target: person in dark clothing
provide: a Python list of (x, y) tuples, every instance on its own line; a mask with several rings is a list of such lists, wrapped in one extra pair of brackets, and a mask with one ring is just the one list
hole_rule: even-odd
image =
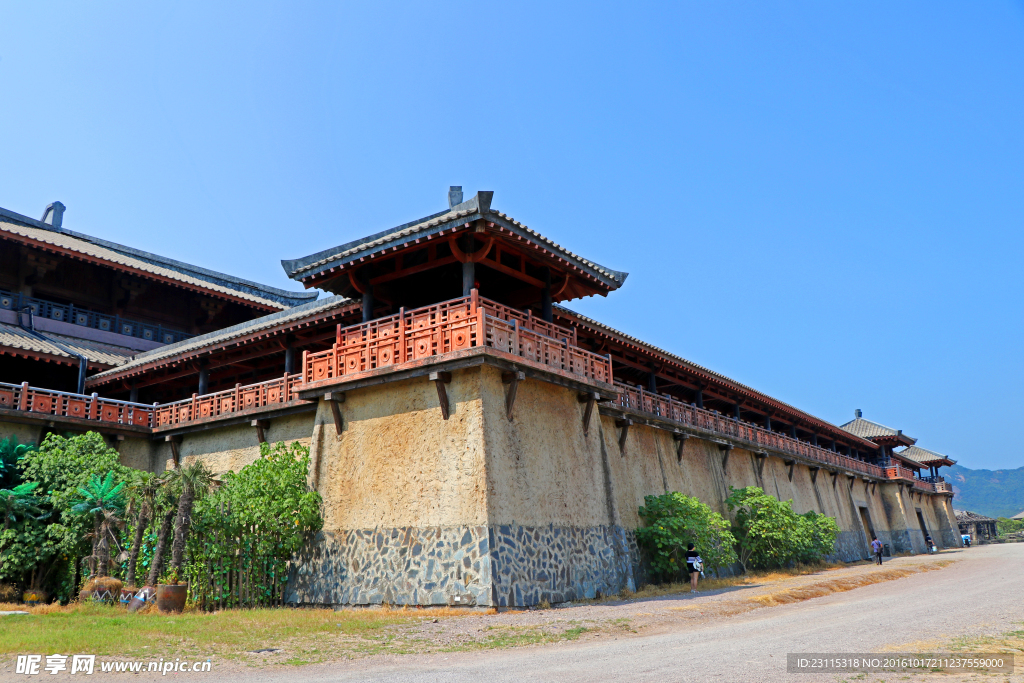
[(934, 543), (930, 535), (926, 533), (925, 538), (926, 548), (929, 553), (937, 552), (935, 547)]
[(687, 569), (689, 573), (691, 582), (691, 592), (694, 593), (698, 592), (697, 589), (698, 578), (700, 574), (702, 562), (700, 557), (696, 550), (693, 543), (689, 543), (687, 548), (686, 557)]

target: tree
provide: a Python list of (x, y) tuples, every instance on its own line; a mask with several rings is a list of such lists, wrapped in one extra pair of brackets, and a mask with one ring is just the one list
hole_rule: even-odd
[(142, 547), (145, 531), (154, 516), (155, 495), (157, 491), (164, 482), (156, 474), (142, 471), (136, 471), (129, 485), (128, 491), (132, 497), (132, 501), (138, 509), (138, 513), (134, 521), (134, 536), (130, 551), (129, 562), (126, 572), (125, 583), (130, 586), (135, 586), (136, 573), (140, 551)]
[(114, 471), (109, 471), (102, 480), (98, 475), (93, 475), (86, 486), (78, 488), (79, 499), (73, 502), (71, 510), (78, 515), (91, 514), (94, 519), (94, 533), (93, 556), (98, 568), (96, 574), (101, 577), (109, 575), (109, 543), (111, 539), (117, 541), (113, 531), (121, 521), (120, 515), (124, 512), (125, 499), (123, 494), (124, 482), (115, 482)]
[(733, 547), (735, 540), (729, 530), (729, 524), (722, 516), (694, 497), (689, 497), (677, 492), (656, 496), (650, 495), (645, 497), (645, 505), (639, 508), (638, 513), (646, 525), (636, 530), (637, 541), (647, 552), (653, 572), (659, 580), (670, 581), (680, 576), (685, 570), (685, 555), (688, 544), (692, 542), (708, 568), (715, 571), (735, 561), (736, 557)]
[(161, 522), (157, 532), (157, 537), (146, 585), (155, 586), (160, 576), (168, 540), (176, 513), (177, 501), (172, 488), (164, 479), (163, 484), (157, 492), (154, 519), (160, 518)]
[(0, 510), (2, 510), (4, 521), (4, 530), (9, 529), (11, 523), (17, 521), (19, 517), (32, 517), (38, 520), (44, 519), (49, 513), (44, 511), (42, 505), (46, 502), (46, 498), (35, 495), (35, 490), (39, 487), (39, 482), (24, 482), (11, 489), (0, 489)]
[(191, 524), (193, 507), (197, 497), (202, 497), (213, 483), (212, 474), (206, 465), (201, 461), (196, 461), (184, 467), (180, 467), (171, 473), (169, 481), (179, 489), (177, 513), (175, 517), (172, 551), (171, 570), (177, 573), (181, 571), (184, 558), (185, 544)]
[(35, 449), (35, 445), (31, 443), (19, 444), (16, 435), (0, 440), (0, 488), (12, 489), (22, 482), (22, 478), (18, 465), (25, 455)]
[(792, 508), (791, 501), (779, 501), (757, 487), (745, 487), (740, 489), (730, 488), (731, 493), (726, 502), (730, 510), (735, 512), (733, 531), (737, 544), (739, 560), (745, 572), (752, 568), (761, 569), (782, 567), (799, 562), (807, 563), (818, 562), (834, 552), (835, 541), (839, 532), (835, 519), (813, 512), (798, 515)]

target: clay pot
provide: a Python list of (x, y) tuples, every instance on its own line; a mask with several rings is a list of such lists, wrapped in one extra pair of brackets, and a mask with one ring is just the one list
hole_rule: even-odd
[(128, 613), (134, 613), (146, 605), (155, 602), (156, 598), (156, 588), (152, 586), (146, 586), (139, 590), (129, 601), (127, 609)]
[(173, 613), (181, 613), (184, 608), (187, 596), (188, 584), (177, 584), (175, 585), (158, 585), (156, 594), (157, 598), (157, 607), (160, 612)]
[(80, 593), (79, 597), (81, 602), (92, 601), (108, 604), (115, 604), (119, 601), (123, 584), (120, 580), (110, 577), (96, 577), (89, 580), (85, 585)]
[(27, 605), (35, 605), (48, 604), (50, 596), (46, 591), (38, 589), (30, 589), (23, 592), (22, 600)]
[(121, 589), (119, 603), (121, 607), (127, 607), (136, 594), (139, 590), (138, 588), (130, 586), (123, 586)]

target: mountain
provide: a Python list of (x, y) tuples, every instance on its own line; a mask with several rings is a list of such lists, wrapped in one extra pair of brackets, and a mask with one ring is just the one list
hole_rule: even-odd
[(953, 505), (955, 509), (967, 510), (991, 517), (1010, 517), (1024, 510), (1024, 467), (1010, 470), (974, 470), (954, 464), (950, 469), (943, 468), (942, 475), (952, 484), (955, 495)]

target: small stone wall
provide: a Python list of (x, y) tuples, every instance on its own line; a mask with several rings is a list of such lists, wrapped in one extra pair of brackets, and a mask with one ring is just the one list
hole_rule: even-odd
[(584, 528), (565, 526), (532, 527), (501, 525), (492, 528), (493, 580), (498, 606), (532, 606), (544, 601), (556, 603), (619, 593), (624, 587), (636, 591), (640, 569), (639, 556), (634, 533), (619, 527), (600, 526)]
[(634, 591), (643, 578), (634, 534), (619, 527), (533, 527), (502, 525), (494, 527), (443, 527), (332, 531), (320, 532), (294, 562), (285, 601), (298, 604), (344, 605), (435, 605), (525, 607), (548, 601), (552, 603), (615, 594), (626, 588)]
[(349, 605), (491, 605), (490, 537), (486, 526), (472, 527), (440, 527), (329, 531), (319, 533), (297, 558), (289, 580), (285, 601), (298, 604)]

